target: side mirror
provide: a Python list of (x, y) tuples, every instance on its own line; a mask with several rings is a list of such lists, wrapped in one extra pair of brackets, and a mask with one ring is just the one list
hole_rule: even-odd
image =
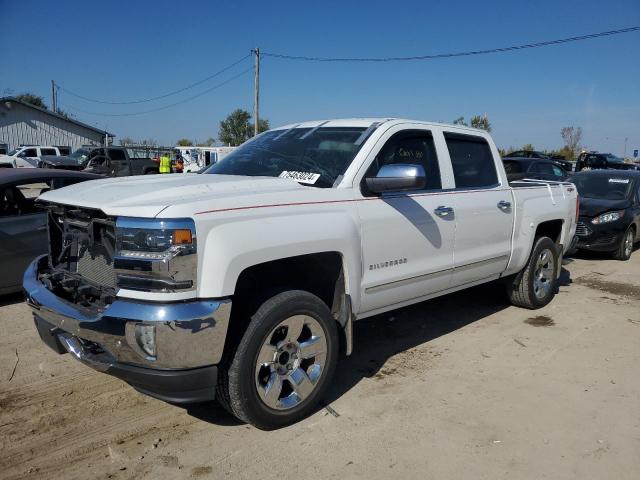
[(382, 166), (375, 177), (370, 177), (365, 179), (367, 187), (371, 192), (378, 193), (423, 189), (426, 184), (426, 174), (423, 166), (416, 164), (391, 164)]

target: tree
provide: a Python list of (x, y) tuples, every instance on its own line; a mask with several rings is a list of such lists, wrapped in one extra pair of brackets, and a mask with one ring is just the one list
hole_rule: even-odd
[[(250, 113), (242, 109), (236, 109), (223, 120), (220, 122), (219, 133), (219, 139), (221, 143), (236, 146), (246, 141), (254, 135), (254, 125), (250, 121), (252, 117)], [(260, 119), (258, 126), (259, 133), (269, 129), (269, 122), (265, 119)]]
[(177, 146), (185, 146), (183, 147), (193, 146), (193, 142), (190, 140), (186, 138), (182, 138), (177, 141)]
[(197, 141), (196, 146), (201, 147), (210, 147), (214, 146), (216, 142), (214, 138), (210, 137), (205, 141), (203, 142), (198, 142)]
[(472, 117), (470, 122), (471, 126), (471, 127), (486, 130), (487, 132), (491, 132), (491, 125), (486, 115), (480, 116), (481, 115), (477, 115), (473, 117)]
[(532, 144), (529, 143), (522, 146), (521, 150), (525, 151), (532, 152), (536, 149), (535, 148)]
[(74, 115), (62, 109), (58, 108), (56, 113), (68, 119), (71, 119)]
[[(265, 119), (259, 119), (258, 126), (258, 133), (261, 133), (270, 129), (269, 121)], [(252, 122), (251, 126), (252, 132), (254, 129), (254, 125)]]
[(120, 139), (119, 138), (119, 142), (120, 146), (128, 146), (133, 145), (136, 143), (134, 139), (130, 137), (127, 136)]
[(464, 117), (462, 116), (454, 120), (453, 123), (455, 125), (461, 125), (468, 126), (466, 122), (464, 121)]
[(582, 138), (582, 131), (581, 127), (576, 127), (578, 128), (572, 126), (568, 127), (563, 127), (561, 130), (561, 135), (565, 143), (567, 150), (571, 155), (570, 160), (574, 159), (577, 155), (580, 148), (580, 142)]
[(17, 96), (16, 95), (16, 99), (21, 101), (43, 109), (48, 109), (48, 108), (44, 101), (43, 97), (30, 93), (24, 93)]

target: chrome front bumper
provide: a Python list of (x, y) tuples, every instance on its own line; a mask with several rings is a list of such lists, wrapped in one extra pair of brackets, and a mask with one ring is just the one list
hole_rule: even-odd
[[(103, 371), (120, 364), (151, 369), (191, 369), (218, 364), (221, 360), (228, 327), (232, 300), (200, 300), (176, 303), (145, 302), (120, 299), (101, 309), (88, 309), (73, 304), (55, 295), (38, 279), (38, 269), (47, 268), (47, 257), (43, 256), (33, 261), (25, 273), (23, 285), (28, 304), (32, 309), (36, 321), (44, 321), (55, 342), (78, 359), (96, 369)], [(135, 324), (140, 322), (155, 326), (157, 354), (155, 358), (148, 357), (138, 345), (134, 337)], [(95, 344), (98, 348), (85, 348)]]

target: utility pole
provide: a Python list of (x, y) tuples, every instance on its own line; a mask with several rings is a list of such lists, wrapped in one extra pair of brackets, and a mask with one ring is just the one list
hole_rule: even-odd
[(57, 113), (57, 107), (56, 88), (55, 81), (51, 79), (52, 104), (52, 109), (54, 113)]
[(260, 52), (259, 48), (254, 49), (256, 50), (252, 50), (255, 56), (255, 68), (254, 91), (254, 136), (257, 136), (259, 132), (259, 88), (260, 66)]

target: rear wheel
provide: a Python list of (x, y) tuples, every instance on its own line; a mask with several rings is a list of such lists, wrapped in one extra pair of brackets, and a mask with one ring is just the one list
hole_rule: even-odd
[(524, 269), (507, 283), (507, 293), (512, 304), (521, 307), (531, 309), (538, 309), (548, 304), (554, 298), (557, 288), (557, 280), (558, 256), (556, 244), (549, 237), (539, 237), (535, 241), (530, 257)]
[(634, 227), (630, 226), (625, 233), (618, 248), (614, 253), (614, 258), (621, 261), (625, 261), (629, 260), (632, 254), (633, 250), (635, 235)]
[(274, 296), (262, 304), (253, 316), (232, 357), (227, 369), (222, 370), (217, 394), (221, 404), (242, 420), (262, 429), (270, 430), (291, 424), (307, 416), (313, 411), (329, 384), (337, 362), (339, 344), (336, 323), (328, 307), (316, 296), (304, 291), (288, 291)]

